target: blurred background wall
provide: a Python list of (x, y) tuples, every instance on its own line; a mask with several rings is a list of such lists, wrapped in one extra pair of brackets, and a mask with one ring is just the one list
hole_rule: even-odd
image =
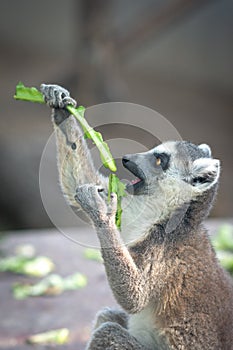
[[(233, 172), (232, 152), (233, 72), (233, 0), (65, 0), (52, 0), (28, 1), (0, 0), (0, 124), (0, 179), (1, 187), (0, 210), (0, 230), (10, 229), (47, 227), (52, 225), (43, 207), (39, 189), (39, 167), (41, 155), (52, 130), (48, 109), (34, 104), (13, 101), (13, 96), (16, 83), (21, 80), (28, 86), (38, 86), (42, 82), (56, 82), (71, 90), (73, 95), (85, 106), (113, 101), (127, 101), (147, 106), (159, 112), (173, 124), (184, 139), (199, 143), (205, 142), (211, 145), (214, 155), (222, 161), (222, 177), (218, 200), (212, 215), (220, 217), (232, 216), (233, 188), (232, 184)], [(109, 134), (104, 133), (107, 140)]]

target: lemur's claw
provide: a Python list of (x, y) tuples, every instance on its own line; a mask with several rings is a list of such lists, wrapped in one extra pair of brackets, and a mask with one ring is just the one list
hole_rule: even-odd
[(45, 101), (49, 107), (54, 108), (64, 108), (68, 105), (72, 105), (72, 106), (76, 107), (77, 103), (74, 99), (70, 97), (70, 95), (69, 91), (62, 87), (58, 85), (48, 84), (41, 84), (40, 89), (40, 90), (44, 97)]

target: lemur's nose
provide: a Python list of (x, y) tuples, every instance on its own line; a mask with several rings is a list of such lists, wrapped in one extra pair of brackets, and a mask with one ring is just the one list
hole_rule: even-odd
[(122, 157), (122, 161), (123, 165), (127, 163), (128, 161), (129, 163), (129, 159), (127, 155)]

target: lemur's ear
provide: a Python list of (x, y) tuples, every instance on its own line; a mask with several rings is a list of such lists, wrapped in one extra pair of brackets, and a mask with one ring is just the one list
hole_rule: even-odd
[(192, 185), (200, 189), (205, 190), (209, 188), (217, 182), (219, 178), (220, 172), (220, 161), (216, 159), (208, 158), (199, 158), (193, 162), (192, 177)]
[(206, 157), (211, 157), (212, 154), (211, 149), (207, 144), (201, 144), (197, 147), (203, 151)]

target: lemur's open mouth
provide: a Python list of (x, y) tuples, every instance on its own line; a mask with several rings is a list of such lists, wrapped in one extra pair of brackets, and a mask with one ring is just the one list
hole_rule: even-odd
[(144, 186), (144, 180), (137, 178), (136, 179), (131, 181), (131, 182), (126, 185), (126, 191), (131, 194), (135, 195), (139, 194)]
[(128, 159), (126, 158), (128, 157), (123, 157), (122, 160), (123, 166), (127, 169), (134, 175), (136, 176), (136, 178), (126, 185), (126, 190), (131, 194), (138, 195), (145, 183), (145, 177), (143, 173), (139, 167), (133, 162)]

